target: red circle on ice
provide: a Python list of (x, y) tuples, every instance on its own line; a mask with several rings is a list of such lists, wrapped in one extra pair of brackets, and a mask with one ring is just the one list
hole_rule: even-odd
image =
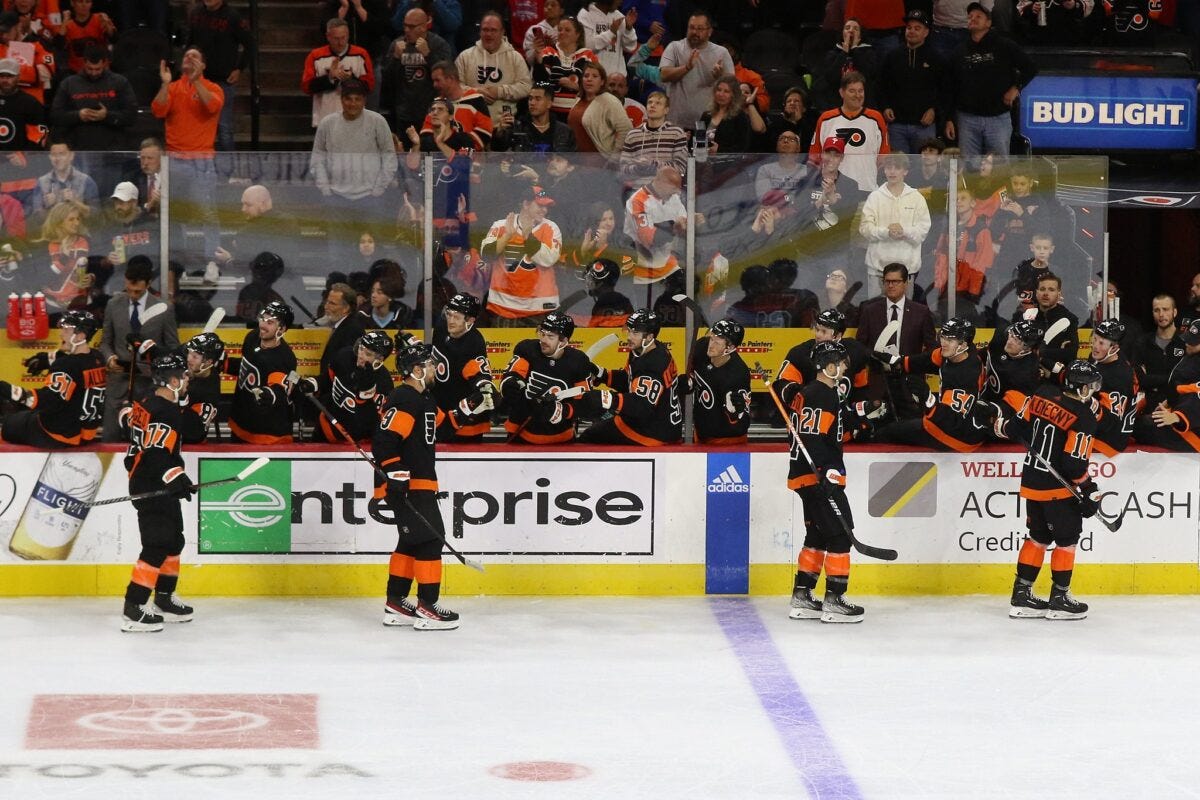
[(493, 776), (510, 780), (544, 782), (573, 780), (586, 777), (591, 774), (591, 770), (583, 765), (564, 762), (548, 761), (524, 761), (497, 765), (490, 768), (489, 773)]

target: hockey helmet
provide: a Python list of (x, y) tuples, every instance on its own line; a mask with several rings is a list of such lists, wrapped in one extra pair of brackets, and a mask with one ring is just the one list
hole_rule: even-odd
[(616, 262), (606, 258), (601, 258), (593, 260), (581, 276), (587, 283), (589, 287), (597, 285), (615, 285), (619, 277), (620, 270)]
[(643, 308), (637, 310), (630, 314), (626, 320), (624, 327), (631, 331), (646, 333), (657, 336), (661, 328), (662, 323), (660, 315), (651, 309)]
[[(1102, 382), (1102, 377), (1097, 367), (1090, 361), (1076, 359), (1069, 363), (1063, 375), (1063, 382), (1065, 387), (1085, 397), (1099, 389)], [(1092, 391), (1085, 394), (1083, 390), (1090, 387)]]
[(214, 363), (221, 360), (224, 355), (224, 344), (217, 334), (212, 332), (202, 332), (194, 336), (185, 343), (185, 350), (197, 353), (204, 359)]
[(832, 330), (839, 334), (843, 334), (846, 329), (846, 322), (845, 315), (840, 311), (835, 308), (831, 308), (822, 311), (815, 317), (813, 325), (818, 325)]
[(415, 338), (411, 338), (398, 348), (396, 354), (396, 369), (404, 377), (408, 377), (416, 367), (431, 361), (432, 357), (432, 350), (429, 346)]
[(393, 343), (391, 337), (383, 331), (379, 330), (373, 330), (365, 333), (357, 340), (357, 347), (364, 349), (374, 354), (381, 360), (386, 358), (393, 352)]
[(1027, 347), (1032, 348), (1041, 342), (1044, 335), (1044, 331), (1040, 325), (1034, 320), (1020, 320), (1009, 327), (1007, 333), (1014, 337)]
[(550, 312), (544, 319), (537, 329), (540, 331), (545, 331), (556, 334), (564, 340), (569, 339), (574, 332), (575, 328), (575, 324), (573, 320), (569, 315), (558, 312)]
[(973, 342), (975, 334), (975, 325), (962, 317), (952, 317), (944, 322), (941, 328), (940, 335), (944, 337), (958, 340), (968, 344)]
[(1179, 334), (1182, 341), (1187, 345), (1194, 346), (1200, 343), (1200, 319), (1195, 319), (1190, 321), (1184, 329)]
[(71, 310), (64, 313), (61, 317), (59, 323), (60, 328), (70, 327), (84, 334), (86, 339), (90, 339), (100, 327), (98, 320), (89, 312), (82, 310)]
[(478, 318), (481, 312), (481, 305), (479, 300), (471, 294), (465, 293), (457, 293), (445, 304), (444, 310), (462, 313), (467, 318)]
[(849, 355), (846, 347), (841, 341), (821, 341), (814, 346), (811, 356), (812, 363), (819, 369), (823, 369), (827, 365), (844, 361), (848, 361)]
[(250, 264), (250, 272), (253, 280), (261, 284), (271, 284), (278, 280), (284, 274), (285, 264), (281, 256), (271, 251), (262, 251), (253, 258)]
[(169, 386), (171, 378), (183, 378), (187, 371), (187, 364), (186, 357), (178, 352), (172, 352), (154, 359), (151, 365), (152, 381), (157, 386)]
[(725, 340), (733, 347), (739, 347), (744, 338), (744, 326), (731, 319), (725, 318), (713, 324), (709, 331), (709, 335), (719, 337)]
[(1126, 332), (1126, 325), (1117, 319), (1109, 318), (1101, 321), (1093, 326), (1093, 336), (1100, 336), (1112, 342), (1119, 344), (1122, 340)]
[(268, 317), (276, 320), (286, 329), (290, 329), (294, 321), (294, 315), (292, 309), (286, 304), (278, 300), (268, 302), (259, 312), (259, 318)]

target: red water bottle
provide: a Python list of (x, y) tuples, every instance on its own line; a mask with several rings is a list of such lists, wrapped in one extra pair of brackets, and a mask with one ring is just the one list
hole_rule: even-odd
[(22, 340), (31, 340), (35, 338), (34, 302), (31, 294), (25, 291), (20, 298), (20, 312), (18, 324), (19, 328), (19, 338)]
[(19, 339), (19, 318), (20, 314), (19, 297), (15, 292), (9, 294), (8, 301), (7, 330), (7, 335), (9, 339)]
[(49, 334), (49, 324), (46, 300), (44, 293), (39, 291), (34, 294), (34, 313), (36, 338), (41, 339), (47, 338)]

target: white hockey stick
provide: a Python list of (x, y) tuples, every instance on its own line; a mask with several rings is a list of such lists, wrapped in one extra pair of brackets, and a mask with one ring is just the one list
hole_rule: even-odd
[(1066, 318), (1062, 318), (1051, 325), (1046, 331), (1043, 337), (1043, 341), (1047, 346), (1056, 338), (1064, 332), (1070, 325), (1070, 320)]
[(144, 324), (168, 310), (168, 304), (160, 302), (152, 306), (148, 307), (144, 313), (140, 318), (140, 324), (144, 325)]
[(594, 360), (596, 356), (611, 345), (620, 340), (616, 333), (609, 333), (599, 339), (584, 352), (589, 360)]
[[(203, 488), (243, 481), (270, 461), (268, 457), (263, 456), (256, 459), (232, 477), (201, 483), (194, 484), (191, 488), (191, 492), (197, 492)], [(82, 503), (85, 507), (92, 507), (165, 496), (175, 493), (175, 489), (165, 488), (136, 495), (132, 495)]]
[(897, 343), (894, 349), (896, 354), (898, 354), (898, 334), (900, 330), (900, 324), (899, 320), (894, 320), (887, 323), (874, 343), (873, 352), (893, 352), (888, 347), (888, 342), (893, 336), (897, 336)]
[(214, 333), (217, 328), (223, 320), (226, 314), (225, 310), (221, 307), (217, 307), (211, 314), (203, 329), (203, 333)]

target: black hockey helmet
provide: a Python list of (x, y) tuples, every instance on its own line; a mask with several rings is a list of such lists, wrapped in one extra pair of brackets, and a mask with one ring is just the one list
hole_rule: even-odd
[(252, 279), (259, 283), (272, 284), (282, 276), (285, 270), (285, 264), (281, 256), (271, 251), (262, 251), (253, 258), (249, 267)]
[(416, 366), (429, 362), (432, 358), (432, 349), (427, 345), (414, 337), (407, 340), (396, 352), (396, 367), (401, 376), (408, 377)]
[(940, 335), (948, 338), (952, 338), (969, 344), (973, 342), (975, 334), (975, 325), (962, 317), (952, 317), (944, 322), (941, 328)]
[(1075, 359), (1068, 364), (1063, 375), (1063, 383), (1065, 387), (1083, 396), (1083, 389), (1090, 387), (1093, 392), (1099, 389), (1102, 382), (1102, 377), (1098, 369), (1092, 362), (1079, 359)]
[(821, 311), (815, 318), (813, 324), (818, 325), (832, 330), (839, 334), (843, 334), (847, 328), (845, 315), (835, 308), (831, 308)]
[(444, 310), (462, 313), (466, 318), (478, 318), (481, 312), (481, 305), (479, 300), (471, 294), (465, 293), (457, 293), (445, 304)]
[(575, 324), (572, 318), (568, 314), (557, 312), (549, 312), (538, 327), (539, 331), (545, 331), (556, 334), (563, 339), (569, 339), (574, 332), (575, 328)]
[(726, 318), (719, 321), (713, 324), (709, 331), (709, 335), (719, 337), (727, 341), (732, 346), (736, 348), (741, 344), (744, 338), (744, 327), (736, 321)]
[(398, 353), (413, 343), (419, 343), (419, 339), (411, 333), (406, 331), (399, 331), (395, 334), (394, 341), (394, 350)]
[(821, 341), (814, 346), (811, 356), (812, 362), (819, 370), (830, 364), (849, 360), (848, 352), (845, 345), (839, 341)]
[(151, 364), (152, 382), (159, 386), (168, 386), (171, 378), (182, 378), (187, 372), (187, 364), (185, 356), (176, 351), (156, 358)]
[(292, 309), (286, 304), (278, 300), (268, 302), (259, 312), (259, 318), (267, 317), (275, 319), (286, 329), (291, 329), (294, 321), (294, 315)]
[(651, 309), (643, 308), (637, 310), (630, 314), (626, 320), (624, 327), (630, 330), (649, 334), (657, 336), (661, 328), (662, 323), (660, 315)]
[(1027, 347), (1032, 348), (1041, 342), (1044, 336), (1044, 331), (1040, 324), (1033, 320), (1020, 320), (1014, 323), (1008, 328), (1007, 333), (1017, 339)]
[(620, 275), (620, 270), (616, 262), (606, 258), (599, 258), (592, 261), (580, 277), (587, 282), (589, 287), (597, 285), (615, 285)]
[(196, 352), (204, 359), (214, 363), (220, 361), (224, 355), (224, 343), (216, 333), (210, 332), (200, 332), (187, 341), (184, 346), (186, 351)]
[(59, 328), (70, 327), (84, 334), (86, 339), (90, 339), (100, 327), (99, 321), (89, 312), (79, 309), (66, 311), (61, 317), (59, 323)]
[(1109, 318), (1101, 321), (1093, 326), (1093, 336), (1097, 335), (1112, 342), (1119, 344), (1122, 340), (1126, 332), (1126, 325), (1117, 319)]
[(373, 330), (365, 333), (360, 337), (356, 343), (357, 347), (362, 348), (374, 354), (381, 360), (387, 358), (393, 351), (393, 343), (391, 338), (388, 334), (381, 330)]

